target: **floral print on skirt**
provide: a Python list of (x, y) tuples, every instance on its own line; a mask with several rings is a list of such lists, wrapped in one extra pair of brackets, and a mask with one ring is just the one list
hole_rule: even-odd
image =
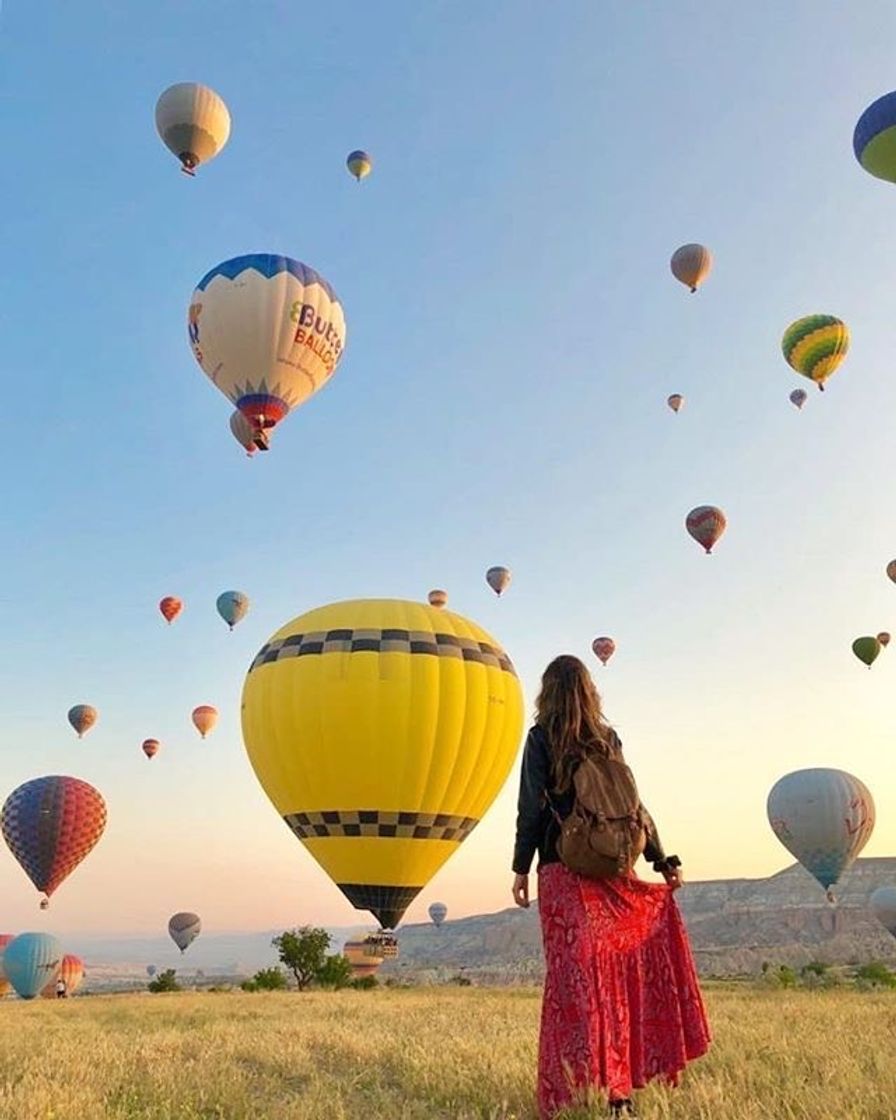
[(589, 880), (573, 874), (562, 863), (551, 863), (538, 871), (538, 898), (546, 967), (539, 1045), (538, 1104), (543, 1120), (567, 1106), (593, 1102), (601, 1090), (612, 1099), (626, 1097), (656, 1077), (674, 1086), (687, 1062), (704, 1054), (709, 1047), (710, 1033), (686, 932), (672, 892), (665, 884), (645, 883), (633, 875), (610, 880)]

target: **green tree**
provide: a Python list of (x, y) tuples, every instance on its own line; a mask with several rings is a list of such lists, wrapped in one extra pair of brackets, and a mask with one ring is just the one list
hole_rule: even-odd
[(351, 966), (346, 958), (340, 954), (329, 954), (325, 958), (321, 967), (315, 975), (316, 982), (325, 987), (339, 989), (347, 986), (351, 980), (352, 974)]
[(794, 970), (789, 966), (785, 965), (781, 965), (777, 972), (776, 977), (778, 985), (784, 988), (791, 988), (795, 986), (797, 981), (797, 976)]
[(896, 988), (896, 974), (892, 973), (882, 962), (869, 962), (858, 969), (856, 975), (857, 984), (861, 987), (873, 987)]
[(327, 950), (330, 944), (330, 936), (325, 929), (307, 926), (286, 931), (272, 939), (272, 944), (277, 950), (280, 962), (293, 974), (299, 991), (305, 990), (315, 978), (324, 965)]
[(272, 967), (257, 971), (252, 980), (255, 986), (255, 990), (284, 990), (288, 987), (287, 978), (280, 967)]
[(173, 992), (182, 990), (176, 978), (176, 970), (172, 969), (167, 969), (154, 978), (148, 985), (148, 990), (153, 993), (166, 992)]

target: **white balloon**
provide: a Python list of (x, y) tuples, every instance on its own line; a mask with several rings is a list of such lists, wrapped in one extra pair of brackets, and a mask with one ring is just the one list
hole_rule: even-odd
[(342, 306), (330, 285), (310, 267), (288, 257), (266, 254), (255, 254), (227, 260), (210, 271), (198, 284), (189, 305), (188, 336), (196, 360), (209, 378), (258, 432), (272, 427), (327, 383), (340, 360), (345, 346), (346, 328)]
[(184, 171), (192, 175), (197, 166), (214, 158), (226, 144), (231, 131), (231, 117), (225, 102), (214, 90), (197, 83), (179, 83), (166, 89), (159, 98), (155, 110), (156, 128), (163, 142), (180, 160)]

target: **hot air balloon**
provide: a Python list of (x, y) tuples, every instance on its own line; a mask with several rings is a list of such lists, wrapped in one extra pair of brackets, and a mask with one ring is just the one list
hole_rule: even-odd
[(368, 175), (369, 175), (372, 169), (372, 161), (370, 156), (365, 152), (361, 150), (355, 150), (350, 153), (346, 160), (346, 165), (349, 171), (356, 179), (359, 182)]
[(167, 596), (162, 598), (159, 604), (159, 609), (165, 619), (170, 625), (181, 612), (183, 608), (183, 604), (181, 600), (172, 596)]
[(505, 591), (510, 584), (512, 579), (512, 573), (508, 568), (500, 566), (495, 566), (488, 569), (486, 576), (486, 581), (495, 593), (499, 596)]
[(892, 561), (888, 563), (886, 570), (887, 574), (891, 581), (896, 582), (896, 560), (892, 560)]
[(60, 978), (64, 981), (66, 989), (66, 996), (72, 996), (82, 982), (84, 974), (84, 963), (77, 955), (67, 954), (62, 957), (60, 968), (56, 978), (50, 980), (41, 991), (42, 998), (55, 998), (56, 994), (55, 987), (57, 982)]
[(883, 631), (877, 634), (877, 640), (884, 649), (890, 644), (891, 636), (889, 632)]
[(891, 92), (880, 97), (864, 110), (855, 127), (853, 139), (854, 153), (861, 166), (870, 174), (885, 181), (896, 182), (896, 92)]
[(252, 425), (254, 444), (264, 450), (267, 440), (265, 432), (318, 391), (335, 371), (345, 347), (346, 329), (342, 306), (330, 285), (310, 267), (290, 258), (271, 254), (251, 254), (223, 262), (203, 276), (193, 294), (188, 314), (188, 334), (193, 353), (202, 370)]
[(727, 527), (727, 520), (722, 510), (714, 506), (700, 506), (691, 510), (686, 519), (686, 529), (692, 538), (704, 547), (706, 553), (710, 554), (713, 548)]
[(353, 979), (362, 979), (368, 976), (374, 976), (385, 959), (384, 955), (375, 950), (371, 950), (364, 937), (353, 937), (345, 942), (343, 949), (343, 955), (350, 965)]
[(6, 947), (13, 939), (15, 935), (9, 934), (0, 934), (0, 998), (4, 997), (12, 990), (12, 986), (9, 981), (3, 969), (3, 953)]
[(896, 886), (883, 886), (875, 890), (870, 897), (870, 905), (875, 918), (896, 938)]
[(448, 605), (448, 596), (447, 592), (441, 589), (433, 589), (428, 594), (428, 601), (431, 606), (441, 609)]
[(178, 912), (171, 916), (168, 925), (168, 932), (172, 939), (183, 954), (186, 950), (199, 935), (201, 931), (201, 921), (198, 915), (188, 912)]
[(196, 83), (178, 83), (165, 90), (158, 99), (155, 112), (156, 128), (163, 142), (181, 162), (181, 170), (193, 176), (199, 164), (208, 162), (217, 155), (226, 144), (231, 131), (231, 118), (225, 102), (213, 89)]
[(767, 814), (772, 828), (783, 845), (817, 880), (833, 900), (831, 889), (859, 855), (872, 833), (875, 821), (875, 808), (870, 792), (860, 780), (840, 769), (812, 768), (789, 773), (777, 781), (768, 795)]
[(248, 611), (250, 605), (248, 596), (239, 591), (225, 591), (218, 596), (216, 603), (217, 611), (232, 631), (235, 625), (244, 618)]
[(256, 430), (255, 426), (240, 412), (235, 410), (231, 415), (229, 423), (230, 429), (237, 442), (245, 449), (247, 456), (251, 458), (257, 450), (269, 450), (269, 442), (267, 433), (262, 430)]
[(480, 820), (505, 781), (519, 746), (523, 717), (521, 688), (509, 658), (485, 630), (456, 614), (420, 603), (391, 600), (355, 600), (324, 606), (291, 621), (271, 637), (253, 661), (243, 687), (242, 734), (254, 772), (279, 815), (355, 907), (371, 911), (384, 929), (394, 929), (407, 907)]
[(195, 708), (192, 713), (192, 721), (203, 740), (213, 730), (217, 723), (218, 719), (218, 713), (217, 709), (209, 705), (202, 705)]
[(882, 646), (878, 638), (871, 636), (863, 636), (855, 640), (852, 644), (853, 654), (869, 668), (880, 654)]
[(443, 923), (447, 915), (447, 907), (445, 903), (441, 902), (433, 902), (428, 908), (428, 913), (431, 920), (436, 927), (440, 927)]
[(146, 971), (147, 975), (151, 978), (155, 976), (157, 971), (157, 966), (153, 965), (146, 966)]
[(60, 967), (63, 954), (60, 942), (51, 934), (40, 932), (25, 932), (12, 939), (4, 950), (3, 959), (4, 970), (10, 982), (20, 997), (24, 999), (35, 999), (46, 985), (55, 981)]
[(616, 648), (614, 640), (610, 637), (602, 636), (594, 639), (592, 643), (592, 650), (605, 667), (615, 652)]
[(0, 813), (0, 829), (9, 848), (37, 889), (45, 894), (47, 900), (64, 880), (92, 850), (102, 835), (106, 822), (106, 806), (101, 794), (92, 786), (78, 778), (63, 776), (46, 776), (28, 781), (14, 790), (6, 800)]
[(808, 398), (808, 395), (804, 389), (794, 389), (789, 395), (789, 400), (798, 410), (802, 409)]
[(97, 720), (98, 716), (96, 709), (89, 705), (83, 704), (79, 704), (72, 707), (68, 712), (68, 720), (80, 739), (94, 726)]
[(146, 757), (151, 760), (158, 752), (160, 748), (160, 744), (158, 740), (151, 738), (144, 740), (141, 748)]
[(713, 263), (710, 251), (700, 244), (693, 243), (684, 245), (677, 249), (671, 258), (670, 265), (674, 277), (689, 288), (692, 293), (696, 292), (698, 287), (705, 281), (709, 274)]
[(824, 383), (837, 369), (848, 351), (850, 340), (849, 329), (843, 321), (836, 317), (824, 314), (815, 314), (796, 320), (785, 331), (782, 340), (782, 352), (788, 364), (798, 373), (815, 382), (820, 390), (824, 388)]
[(678, 413), (683, 405), (684, 401), (684, 397), (680, 394), (676, 393), (671, 395), (667, 399), (667, 405), (673, 412)]

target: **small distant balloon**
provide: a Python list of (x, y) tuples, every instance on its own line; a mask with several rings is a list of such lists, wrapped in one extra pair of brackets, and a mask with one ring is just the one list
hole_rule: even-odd
[(505, 591), (510, 584), (512, 579), (512, 573), (508, 568), (501, 566), (495, 566), (488, 569), (486, 576), (486, 581), (493, 591), (499, 596)]
[(823, 390), (825, 381), (837, 370), (849, 350), (850, 334), (847, 325), (837, 317), (825, 314), (813, 314), (794, 321), (785, 331), (782, 340), (782, 352), (788, 364), (798, 373), (816, 383)]
[(72, 707), (68, 712), (68, 720), (80, 739), (96, 724), (98, 716), (96, 709), (86, 704), (79, 704)]
[(142, 749), (147, 758), (151, 760), (158, 752), (160, 748), (160, 744), (158, 740), (154, 739), (146, 739), (142, 744)]
[(896, 938), (896, 886), (888, 885), (876, 889), (870, 896), (870, 905), (875, 918)]
[(428, 601), (430, 605), (439, 609), (443, 609), (448, 604), (448, 595), (446, 591), (442, 589), (433, 589), (428, 594)]
[(151, 978), (155, 976), (157, 971), (157, 966), (153, 965), (146, 966), (146, 971), (147, 975)]
[(441, 902), (434, 902), (428, 908), (428, 913), (431, 920), (436, 927), (441, 926), (447, 915), (447, 907), (445, 903)]
[(242, 592), (238, 591), (226, 591), (218, 596), (216, 606), (219, 614), (232, 631), (236, 624), (244, 618), (249, 609), (249, 597)]
[(667, 398), (667, 405), (673, 412), (678, 413), (684, 404), (684, 397), (680, 394), (676, 393), (671, 395)]
[(252, 457), (259, 447), (264, 450), (268, 450), (266, 433), (260, 431), (263, 438), (261, 445), (257, 441), (257, 435), (255, 427), (240, 411), (236, 410), (231, 415), (229, 423), (230, 429), (237, 442), (244, 448), (248, 457)]
[(691, 510), (686, 519), (686, 529), (690, 536), (705, 548), (705, 553), (709, 554), (724, 532), (727, 526), (727, 519), (722, 510), (714, 506), (700, 506)]
[(671, 259), (670, 264), (671, 270), (676, 279), (689, 288), (692, 293), (696, 292), (698, 287), (707, 279), (712, 267), (712, 255), (706, 247), (695, 243), (690, 243), (682, 246), (676, 250)]
[(844, 771), (826, 768), (810, 768), (790, 773), (778, 780), (768, 794), (767, 813), (770, 825), (783, 846), (816, 878), (832, 901), (831, 888), (851, 866), (871, 836), (875, 822), (875, 806), (869, 790), (859, 779)]
[(808, 395), (806, 391), (802, 389), (795, 389), (789, 394), (789, 399), (795, 406), (798, 410), (802, 409), (808, 398)]
[(364, 178), (368, 176), (372, 170), (372, 160), (368, 153), (361, 150), (355, 150), (350, 153), (346, 160), (346, 165), (349, 171), (359, 182)]
[(200, 84), (187, 82), (176, 84), (165, 90), (158, 99), (155, 112), (157, 132), (167, 147), (181, 161), (181, 170), (192, 177), (200, 163), (208, 162), (218, 154), (228, 141), (231, 128), (231, 118), (226, 103), (214, 90)]
[(887, 574), (891, 581), (896, 582), (896, 559), (895, 559), (888, 563), (886, 570)]
[(880, 653), (882, 646), (877, 637), (869, 636), (863, 636), (856, 639), (852, 644), (852, 650), (857, 658), (870, 668)]
[(194, 725), (199, 732), (203, 740), (213, 730), (217, 723), (218, 719), (218, 712), (215, 707), (208, 705), (200, 705), (193, 710), (192, 715), (192, 721)]
[(614, 655), (616, 649), (616, 645), (613, 639), (609, 637), (603, 636), (594, 639), (592, 643), (592, 649), (594, 653), (605, 667), (609, 660)]
[(199, 916), (190, 912), (179, 912), (171, 916), (168, 925), (169, 935), (183, 954), (186, 950), (199, 935), (202, 927)]
[(883, 631), (877, 634), (877, 640), (884, 649), (890, 644), (891, 637), (890, 632)]
[(159, 610), (169, 625), (178, 617), (183, 608), (183, 604), (181, 600), (173, 596), (167, 596), (162, 598), (159, 604)]

